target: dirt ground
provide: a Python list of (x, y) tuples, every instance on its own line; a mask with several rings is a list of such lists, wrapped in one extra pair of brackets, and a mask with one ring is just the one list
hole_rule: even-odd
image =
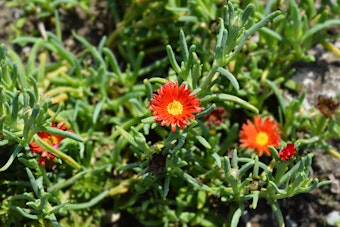
[[(286, 227), (292, 227), (299, 226), (303, 227), (326, 226), (330, 226), (331, 217), (340, 219), (340, 161), (321, 150), (305, 152), (314, 152), (312, 177), (318, 177), (322, 179), (328, 179), (332, 180), (332, 184), (316, 190), (311, 193), (300, 195), (280, 201), (281, 208), (286, 220)], [(304, 104), (304, 108), (308, 111), (316, 102), (319, 94), (324, 94), (330, 96), (334, 96), (340, 92), (340, 58), (329, 52), (319, 45), (310, 50), (310, 54), (315, 55), (316, 61), (311, 63), (301, 63), (296, 65), (296, 72), (293, 76), (292, 79), (302, 84), (303, 88), (307, 90), (307, 95)], [(62, 22), (65, 40), (65, 45), (74, 50), (78, 49), (77, 44), (73, 39), (70, 31), (73, 30), (87, 39), (87, 40), (96, 45), (100, 40), (103, 35), (108, 35), (111, 30), (106, 5), (106, 1), (100, 1), (91, 8), (91, 14), (95, 16), (96, 20), (90, 20), (89, 16), (80, 9), (68, 12), (60, 11), (60, 17)], [(265, 201), (260, 201), (257, 210), (248, 209), (246, 214), (242, 218), (240, 226), (275, 226), (274, 216), (270, 208)], [(9, 9), (3, 6), (5, 1), (0, 1), (0, 42), (10, 46), (9, 38), (13, 31), (12, 27), (23, 12), (18, 9)], [(37, 28), (39, 21), (35, 18), (31, 18), (24, 27), (27, 32)], [(330, 141), (337, 150), (340, 151), (340, 138)], [(285, 95), (287, 100), (295, 98), (295, 96), (286, 91)], [(45, 22), (45, 30), (53, 29), (53, 25)], [(340, 39), (335, 44), (340, 49)], [(68, 21), (72, 21), (72, 23), (65, 23)]]
[[(307, 194), (303, 194), (283, 201), (282, 206), (284, 207), (283, 211), (290, 220), (287, 221), (287, 226), (331, 226), (332, 220), (336, 219), (340, 220), (340, 161), (323, 150), (314, 150), (306, 152), (314, 152), (313, 165), (313, 176), (322, 179), (327, 179), (332, 181), (331, 185), (318, 189), (311, 193)], [(334, 54), (324, 49), (322, 45), (317, 45), (310, 50), (309, 54), (315, 57), (316, 61), (309, 63), (301, 63), (296, 65), (296, 71), (291, 79), (301, 84), (302, 90), (306, 90), (306, 97), (303, 103), (303, 108), (307, 111), (312, 111), (312, 107), (316, 105), (319, 95), (331, 97), (339, 96), (340, 92), (340, 58)], [(340, 137), (329, 141), (329, 143), (338, 151), (340, 151)], [(340, 48), (340, 38), (332, 43), (338, 48)], [(295, 97), (287, 92), (285, 93), (288, 100)]]

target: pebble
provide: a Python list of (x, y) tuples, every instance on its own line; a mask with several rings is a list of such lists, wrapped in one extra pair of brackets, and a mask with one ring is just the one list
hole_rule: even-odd
[(328, 225), (334, 226), (338, 226), (340, 223), (340, 212), (338, 211), (333, 211), (327, 215), (327, 219), (326, 220)]

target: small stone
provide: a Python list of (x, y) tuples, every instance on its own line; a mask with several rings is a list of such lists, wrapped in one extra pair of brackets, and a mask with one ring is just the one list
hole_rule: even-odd
[(338, 180), (335, 180), (334, 182), (333, 180), (330, 186), (330, 191), (335, 194), (340, 194), (340, 184)]
[(333, 211), (327, 215), (327, 219), (326, 220), (328, 225), (335, 226), (340, 223), (340, 212), (338, 211)]
[(328, 177), (331, 180), (330, 191), (335, 194), (340, 194), (340, 184), (339, 180), (337, 180), (333, 174), (329, 174)]

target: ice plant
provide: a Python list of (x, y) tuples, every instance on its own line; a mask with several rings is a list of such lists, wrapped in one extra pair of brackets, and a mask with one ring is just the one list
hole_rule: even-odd
[(215, 109), (209, 114), (205, 117), (207, 121), (209, 126), (218, 125), (222, 124), (224, 122), (226, 115), (227, 117), (227, 113), (224, 107), (218, 107)]
[(287, 146), (280, 151), (278, 155), (279, 155), (279, 157), (282, 161), (286, 161), (290, 159), (290, 158), (296, 154), (296, 149), (294, 145), (295, 144), (287, 144)]
[(195, 119), (194, 113), (198, 113), (202, 111), (203, 107), (200, 107), (200, 101), (195, 94), (192, 94), (191, 90), (184, 84), (178, 87), (178, 82), (173, 82), (169, 81), (156, 91), (159, 94), (154, 94), (149, 104), (149, 109), (153, 111), (152, 116), (156, 116), (155, 121), (160, 121), (162, 126), (166, 125), (167, 126), (171, 125), (172, 132), (176, 132), (176, 126), (179, 126), (180, 129), (184, 129), (190, 123), (188, 119)]
[(255, 149), (258, 153), (259, 156), (262, 156), (264, 152), (268, 155), (272, 155), (269, 149), (269, 146), (279, 146), (280, 142), (280, 137), (279, 124), (274, 121), (273, 119), (269, 118), (262, 119), (261, 117), (254, 117), (254, 124), (249, 120), (243, 125), (239, 135), (240, 137), (241, 146), (250, 149)]
[[(50, 167), (51, 169), (53, 165), (53, 161), (55, 157), (55, 156), (48, 151), (38, 145), (36, 142), (32, 141), (29, 145), (30, 149), (32, 153), (41, 153), (38, 163), (45, 167), (46, 163), (46, 160), (49, 159)], [(60, 143), (64, 138), (64, 137), (56, 135), (51, 134), (47, 132), (42, 131), (37, 133), (40, 138), (53, 147), (57, 149), (58, 149)], [(68, 131), (72, 132), (72, 130), (66, 130), (67, 128), (64, 124), (64, 122), (61, 122), (56, 125), (55, 126), (55, 122), (51, 122), (51, 126), (59, 129), (64, 131)]]

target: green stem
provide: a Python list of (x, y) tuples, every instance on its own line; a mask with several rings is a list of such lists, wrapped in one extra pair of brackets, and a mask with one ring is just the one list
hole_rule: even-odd
[(38, 136), (36, 135), (35, 134), (33, 138), (36, 143), (44, 149), (51, 153), (52, 154), (60, 158), (66, 162), (68, 164), (74, 168), (78, 170), (82, 169), (81, 168), (81, 166), (71, 157), (53, 147), (47, 143), (42, 139)]
[(326, 149), (327, 152), (334, 157), (340, 160), (340, 153), (335, 150), (331, 148)]
[(275, 216), (278, 223), (278, 225), (279, 227), (283, 227), (285, 226), (284, 221), (284, 219), (281, 211), (277, 202), (275, 202), (271, 201), (270, 204), (274, 213)]
[(211, 84), (213, 76), (217, 73), (217, 68), (220, 66), (216, 66), (216, 65), (212, 67), (207, 76), (204, 80), (200, 86), (200, 87), (202, 91), (206, 91), (209, 85)]
[(21, 145), (17, 145), (17, 146), (11, 155), (7, 162), (4, 166), (0, 168), (0, 172), (7, 170), (10, 166), (19, 153), (22, 149), (23, 147)]
[(286, 170), (287, 164), (287, 162), (283, 162), (279, 163), (275, 166), (277, 167), (276, 169), (275, 176), (274, 180), (275, 184), (280, 185), (278, 184), (283, 183), (285, 182), (280, 182), (281, 178), (284, 174)]
[(110, 192), (106, 190), (104, 191), (89, 201), (87, 202), (75, 204), (66, 204), (64, 207), (65, 210), (74, 210), (85, 209), (91, 207), (95, 205), (105, 198), (108, 194)]

